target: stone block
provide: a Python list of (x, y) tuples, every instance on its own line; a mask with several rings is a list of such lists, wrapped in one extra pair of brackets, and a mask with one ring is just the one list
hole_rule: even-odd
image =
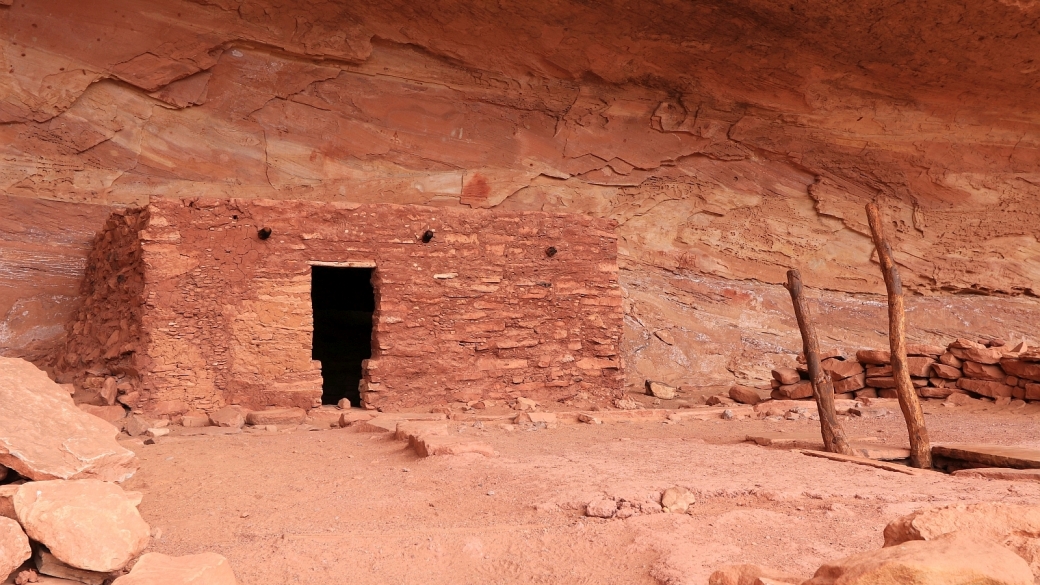
[(234, 406), (226, 406), (209, 415), (210, 421), (214, 426), (228, 428), (242, 428), (245, 423), (245, 416), (241, 408)]
[(866, 373), (860, 373), (850, 377), (836, 381), (832, 383), (835, 394), (842, 394), (856, 391), (865, 387), (866, 383)]
[(746, 386), (738, 385), (730, 386), (729, 393), (729, 397), (736, 402), (753, 406), (761, 402), (762, 398), (755, 389)]
[(907, 357), (907, 370), (911, 377), (929, 377), (932, 373), (932, 365), (936, 363), (931, 357)]
[(863, 364), (878, 365), (888, 365), (891, 361), (891, 356), (889, 351), (883, 350), (873, 350), (866, 349), (857, 351), (856, 357), (859, 362)]
[(665, 400), (671, 400), (676, 398), (677, 389), (675, 387), (659, 382), (648, 380), (645, 381), (646, 394)]
[(1007, 376), (1004, 371), (999, 365), (993, 365), (983, 364), (972, 361), (964, 361), (962, 369), (964, 377), (980, 380), (986, 380), (999, 382), (1003, 383)]
[(821, 366), (824, 371), (828, 373), (833, 381), (839, 381), (853, 376), (857, 376), (864, 373), (864, 368), (862, 364), (857, 361), (848, 361), (832, 358), (821, 361)]
[(811, 383), (808, 381), (803, 381), (798, 383), (789, 385), (783, 385), (774, 392), (778, 394), (781, 399), (796, 399), (807, 398), (813, 396), (813, 391)]
[(190, 413), (182, 416), (180, 422), (183, 427), (192, 428), (197, 428), (208, 427), (211, 423), (209, 415), (202, 413)]
[(1001, 367), (1007, 374), (1033, 381), (1040, 381), (1040, 363), (1023, 361), (1019, 359), (1013, 359), (1005, 358), (1000, 361)]
[(963, 376), (963, 374), (960, 368), (951, 366), (943, 363), (936, 363), (931, 366), (933, 373), (938, 377), (950, 380), (955, 380)]
[(783, 367), (784, 368), (777, 368), (771, 371), (773, 379), (779, 383), (779, 385), (789, 385), (794, 384), (800, 381), (801, 377), (799, 373), (796, 369)]
[(1005, 397), (1013, 397), (1013, 388), (1000, 382), (962, 378), (957, 381), (958, 388), (984, 396), (992, 398)]

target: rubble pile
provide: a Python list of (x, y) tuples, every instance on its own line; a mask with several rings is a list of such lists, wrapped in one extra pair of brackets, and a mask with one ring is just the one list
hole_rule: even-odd
[[(1040, 350), (1023, 341), (1012, 347), (1000, 340), (976, 341), (957, 338), (947, 346), (912, 344), (907, 346), (907, 364), (913, 385), (919, 397), (947, 399), (956, 394), (1008, 403), (1013, 400), (1040, 401)], [(896, 398), (896, 384), (889, 350), (863, 349), (850, 358), (835, 350), (821, 356), (821, 366), (831, 377), (836, 398), (858, 399), (869, 398)], [(803, 356), (799, 356), (799, 365), (795, 368), (780, 367), (772, 371), (772, 398), (792, 400), (812, 398), (812, 388)]]
[[(225, 585), (234, 585), (235, 579), (224, 557), (210, 554), (176, 558), (164, 563), (148, 558), (160, 555), (142, 554), (149, 543), (151, 530), (137, 510), (142, 494), (125, 490), (118, 484), (132, 476), (137, 468), (136, 455), (115, 442), (119, 429), (75, 405), (68, 391), (30, 363), (20, 359), (0, 358), (0, 582), (36, 583), (100, 585), (104, 583), (184, 585), (197, 582)], [(193, 580), (202, 573), (210, 577), (203, 581)]]

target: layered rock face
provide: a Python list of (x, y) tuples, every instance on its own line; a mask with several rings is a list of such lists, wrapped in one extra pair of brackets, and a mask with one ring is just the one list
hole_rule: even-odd
[(934, 342), (962, 336), (1037, 337), (1038, 224), (1040, 116), (1032, 105), (1040, 69), (1031, 56), (1040, 37), (1040, 4), (1000, 0), (957, 4), (928, 0), (913, 3), (794, 1), (616, 3), (548, 2), (331, 2), (251, 0), (0, 1), (0, 162), (0, 252), (0, 347), (45, 365), (74, 306), (90, 239), (115, 205), (144, 204), (152, 195), (287, 198), (575, 212), (617, 220), (627, 310), (625, 355), (631, 384), (650, 376), (676, 385), (767, 378), (769, 369), (801, 348), (788, 297), (779, 284), (788, 268), (801, 268), (806, 285), (820, 291), (817, 309), (824, 346), (884, 346), (883, 286), (873, 255), (862, 205), (876, 199), (883, 207), (910, 299), (911, 342)]

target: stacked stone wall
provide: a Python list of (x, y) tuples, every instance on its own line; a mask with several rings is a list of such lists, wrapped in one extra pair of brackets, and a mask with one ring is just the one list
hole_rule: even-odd
[(141, 378), (139, 358), (147, 342), (142, 325), (142, 296), (144, 288), (143, 253), (139, 233), (148, 220), (147, 211), (140, 209), (120, 209), (112, 213), (94, 239), (80, 290), (84, 300), (67, 325), (67, 341), (57, 360), (56, 373), (59, 381), (75, 383), (81, 401), (97, 401), (92, 395), (100, 393), (107, 379), (115, 379), (108, 383), (118, 385), (120, 401), (133, 406), (138, 401)]
[[(391, 409), (438, 403), (524, 396), (542, 400), (564, 399), (581, 393), (605, 401), (620, 396), (622, 385), (620, 346), (623, 318), (613, 221), (563, 214), (469, 210), (393, 205), (371, 205), (259, 200), (180, 200), (154, 198), (148, 208), (148, 225), (140, 233), (144, 269), (141, 409), (162, 410), (175, 403), (206, 412), (230, 402), (252, 408), (317, 405), (321, 394), (320, 364), (311, 361), (312, 312), (310, 299), (311, 265), (372, 266), (376, 303), (372, 357), (366, 364), (361, 396), (367, 406)], [(272, 230), (269, 239), (257, 237), (261, 228)], [(423, 243), (427, 230), (434, 238)]]

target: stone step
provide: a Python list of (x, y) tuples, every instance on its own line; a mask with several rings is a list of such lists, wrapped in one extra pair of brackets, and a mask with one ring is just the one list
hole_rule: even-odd
[(951, 461), (960, 468), (977, 467), (1025, 469), (1040, 469), (1040, 449), (1015, 446), (1010, 446), (983, 444), (950, 443), (933, 445), (932, 450), (933, 457), (943, 458)]

